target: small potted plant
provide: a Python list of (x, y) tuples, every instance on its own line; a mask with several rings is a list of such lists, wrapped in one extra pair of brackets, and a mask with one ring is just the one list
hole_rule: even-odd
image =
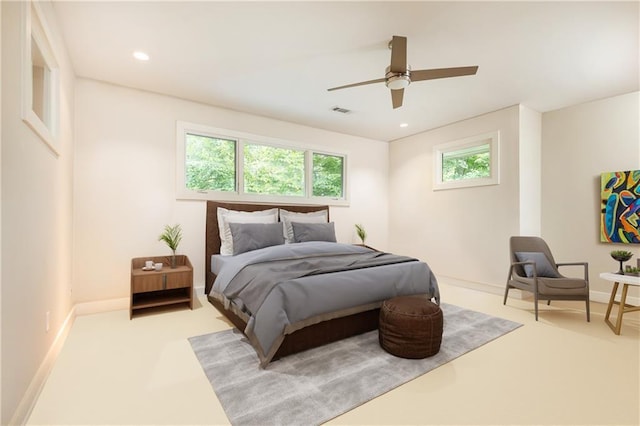
[(171, 264), (171, 268), (176, 268), (176, 251), (179, 244), (182, 238), (182, 231), (180, 226), (181, 225), (177, 224), (173, 226), (165, 225), (164, 232), (160, 235), (158, 240), (165, 242), (172, 251)]
[(626, 265), (625, 271), (625, 275), (638, 276), (640, 276), (640, 268), (629, 266), (631, 265)]
[(620, 262), (620, 268), (618, 272), (616, 273), (623, 275), (624, 275), (623, 264), (625, 262), (629, 260), (633, 255), (631, 252), (623, 250), (615, 250), (610, 252), (611, 257), (616, 260)]
[(355, 224), (356, 232), (358, 236), (361, 240), (363, 246), (365, 245), (366, 235), (367, 237), (366, 230), (363, 228), (365, 227), (361, 224)]

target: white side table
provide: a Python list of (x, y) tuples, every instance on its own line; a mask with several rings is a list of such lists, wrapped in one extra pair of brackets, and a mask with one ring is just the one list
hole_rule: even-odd
[[(620, 335), (623, 314), (640, 310), (640, 306), (634, 306), (626, 303), (627, 292), (629, 286), (640, 286), (640, 277), (636, 276), (624, 275), (613, 273), (601, 273), (599, 278), (614, 282), (614, 285), (611, 294), (605, 317), (605, 321), (614, 332), (616, 335)], [(614, 304), (619, 306), (617, 318), (615, 327), (609, 319), (611, 313), (612, 307)], [(623, 286), (620, 302), (614, 300), (619, 286), (622, 282)]]

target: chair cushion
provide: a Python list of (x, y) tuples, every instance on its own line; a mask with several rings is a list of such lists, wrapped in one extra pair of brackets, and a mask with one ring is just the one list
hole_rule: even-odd
[[(578, 278), (556, 278), (538, 277), (538, 291), (540, 295), (584, 295), (588, 294), (588, 288), (585, 280)], [(531, 287), (528, 291), (533, 291), (533, 286), (534, 278), (516, 277), (512, 280), (526, 284)]]
[(557, 279), (551, 278), (538, 278), (538, 290), (540, 295), (564, 295), (568, 296), (573, 295), (588, 295), (588, 288), (585, 279), (567, 278), (561, 278)]
[[(516, 252), (515, 254), (519, 262), (531, 261), (535, 263), (536, 271), (538, 277), (560, 278), (561, 276), (551, 264), (545, 254), (541, 252)], [(533, 277), (533, 265), (523, 265), (527, 277)]]

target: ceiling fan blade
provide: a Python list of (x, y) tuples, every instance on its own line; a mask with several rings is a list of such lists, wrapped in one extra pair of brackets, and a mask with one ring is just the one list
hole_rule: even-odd
[(397, 90), (390, 90), (392, 98), (393, 109), (394, 108), (395, 109), (401, 106), (402, 106), (404, 89), (399, 89)]
[(417, 70), (410, 72), (410, 77), (412, 82), (419, 81), (443, 78), (456, 77), (460, 76), (473, 75), (477, 72), (479, 66), (471, 66), (467, 67), (443, 68), (439, 69)]
[(380, 78), (382, 79), (371, 80), (352, 84), (336, 87), (330, 88), (326, 90), (330, 91), (337, 90), (347, 88), (359, 86), (364, 85), (372, 84), (376, 83), (385, 82), (385, 78)]
[(397, 73), (405, 73), (407, 70), (407, 38), (402, 36), (396, 36), (394, 35), (391, 42), (391, 55), (390, 72)]

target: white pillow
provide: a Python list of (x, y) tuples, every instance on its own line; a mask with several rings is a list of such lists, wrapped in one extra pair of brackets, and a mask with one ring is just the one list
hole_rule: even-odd
[(217, 212), (218, 223), (221, 243), (220, 252), (221, 255), (233, 255), (233, 245), (232, 236), (229, 223), (278, 223), (278, 209), (276, 208), (252, 212), (229, 210), (224, 208), (218, 207)]
[(293, 229), (291, 224), (292, 222), (303, 223), (328, 223), (328, 211), (324, 210), (307, 213), (290, 212), (280, 208), (280, 221), (283, 222), (283, 234), (285, 238), (285, 243), (295, 243)]

